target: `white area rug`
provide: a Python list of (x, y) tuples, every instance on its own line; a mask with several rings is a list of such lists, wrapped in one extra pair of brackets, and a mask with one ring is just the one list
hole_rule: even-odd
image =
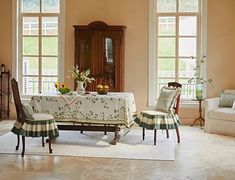
[[(60, 131), (60, 135), (52, 144), (53, 154), (48, 154), (48, 144), (46, 143), (45, 147), (41, 147), (41, 138), (26, 138), (26, 146), (25, 155), (41, 155), (64, 156), (96, 157), (111, 158), (140, 159), (155, 160), (174, 160), (174, 143), (172, 135), (168, 140), (165, 136), (165, 132), (161, 131), (158, 131), (157, 138), (157, 144), (155, 147), (153, 144), (153, 131), (151, 130), (146, 131), (145, 140), (146, 141), (142, 141), (142, 130), (132, 130), (125, 136), (123, 136), (123, 131), (120, 132), (121, 138), (117, 145), (112, 145), (108, 144), (113, 140), (114, 133), (109, 132), (106, 136), (103, 132), (85, 132), (81, 135), (79, 131)], [(0, 137), (0, 153), (13, 154), (20, 155), (21, 151), (21, 145), (18, 151), (15, 150), (16, 141), (16, 137), (17, 136), (10, 132), (1, 136)]]

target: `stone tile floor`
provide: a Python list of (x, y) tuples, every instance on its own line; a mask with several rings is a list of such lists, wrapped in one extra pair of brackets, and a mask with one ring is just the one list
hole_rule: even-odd
[[(70, 157), (54, 156), (32, 156), (26, 155), (23, 159), (19, 156), (0, 154), (0, 180), (16, 179), (18, 180), (25, 179), (82, 179), (103, 180), (110, 179), (114, 180), (118, 179), (129, 180), (146, 180), (150, 179), (157, 180), (217, 180), (235, 180), (235, 137), (229, 137), (204, 133), (205, 132), (198, 127), (182, 126), (180, 127), (181, 139), (180, 145), (175, 142), (175, 161), (160, 161), (138, 160), (109, 159), (101, 158)], [(0, 135), (1, 135), (9, 131), (14, 121), (8, 121), (0, 121)], [(175, 133), (174, 131), (170, 132), (171, 133)]]

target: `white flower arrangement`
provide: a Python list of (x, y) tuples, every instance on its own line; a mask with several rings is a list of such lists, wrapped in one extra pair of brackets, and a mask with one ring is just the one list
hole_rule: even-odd
[[(193, 70), (195, 71), (193, 77), (191, 77), (188, 81), (188, 83), (203, 84), (208, 83), (212, 83), (212, 79), (210, 78), (208, 79), (204, 78), (201, 72), (202, 65), (205, 63), (206, 57), (207, 56), (202, 56), (202, 57), (199, 61), (196, 66)], [(190, 57), (193, 59), (194, 59), (194, 57)]]
[(76, 81), (80, 81), (84, 83), (90, 83), (95, 80), (92, 76), (91, 78), (87, 76), (91, 75), (90, 74), (90, 69), (88, 69), (84, 71), (81, 71), (80, 73), (79, 66), (77, 65), (73, 66), (72, 66), (70, 71), (74, 80)]

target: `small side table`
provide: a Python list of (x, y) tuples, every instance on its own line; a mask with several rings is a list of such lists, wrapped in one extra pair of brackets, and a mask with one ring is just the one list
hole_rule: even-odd
[(199, 102), (199, 117), (194, 120), (192, 125), (190, 126), (194, 126), (197, 121), (199, 121), (201, 129), (202, 129), (203, 124), (205, 123), (205, 119), (203, 118), (202, 117), (202, 102), (206, 99), (196, 99), (194, 100)]

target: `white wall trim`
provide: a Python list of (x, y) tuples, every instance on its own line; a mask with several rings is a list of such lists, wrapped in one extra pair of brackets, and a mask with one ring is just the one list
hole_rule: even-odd
[(58, 75), (58, 79), (60, 82), (64, 82), (65, 78), (65, 8), (65, 0), (61, 0), (61, 10), (59, 18), (62, 19), (59, 22), (59, 47), (58, 45), (59, 50), (58, 69), (59, 70)]
[[(154, 13), (155, 11), (156, 13), (157, 4), (157, 0), (149, 0), (149, 22), (148, 29), (149, 27), (148, 36), (149, 43), (148, 44), (149, 48), (148, 55), (148, 101), (147, 106), (152, 106), (152, 107), (156, 104), (155, 99), (156, 99), (155, 88), (156, 83), (153, 79), (155, 75), (155, 70), (156, 66), (154, 62), (156, 55), (155, 49), (157, 49), (157, 45), (155, 41), (156, 37), (156, 33), (155, 33), (157, 28), (156, 17)], [(200, 52), (199, 52), (201, 56), (203, 55), (207, 56), (207, 0), (199, 0), (199, 3), (201, 3), (201, 28), (201, 32), (200, 43), (201, 47)], [(195, 108), (197, 107), (197, 103), (190, 101), (185, 101), (181, 103), (181, 107), (191, 108)], [(202, 70), (204, 76), (207, 77), (206, 74), (206, 63)], [(206, 96), (206, 87), (204, 91), (204, 92)]]
[(154, 91), (155, 83), (157, 83), (153, 80), (155, 75), (155, 65), (154, 61), (155, 57), (155, 34), (154, 32), (156, 24), (155, 21), (154, 14), (156, 6), (156, 0), (149, 0), (149, 30), (148, 39), (149, 43), (148, 48), (149, 48), (148, 61), (148, 101), (147, 106), (154, 106), (155, 104), (155, 93)]
[[(207, 0), (201, 0), (202, 5), (201, 8), (201, 34), (202, 32), (201, 37), (201, 55), (203, 56), (207, 56), (207, 8), (208, 10), (207, 4)], [(205, 66), (202, 67), (202, 71), (203, 75), (207, 80), (207, 62), (206, 60)], [(206, 91), (206, 87), (205, 85), (203, 90), (204, 94), (204, 96), (205, 98), (207, 93)]]
[[(18, 81), (19, 85), (19, 89), (21, 92), (22, 88), (22, 77), (19, 77), (19, 74), (22, 74), (22, 69), (21, 65), (19, 68), (19, 65), (23, 63), (19, 62), (21, 58), (19, 58), (19, 52), (23, 53), (22, 52), (22, 48), (19, 44), (21, 36), (18, 35), (22, 32), (19, 32), (21, 28), (17, 27), (20, 25), (19, 22), (19, 7), (18, 9), (19, 4), (19, 0), (12, 0), (12, 77), (16, 78)], [(58, 44), (58, 79), (60, 82), (64, 82), (65, 76), (65, 3), (66, 5), (65, 0), (61, 0), (61, 4), (60, 8), (61, 11), (58, 17), (59, 19), (59, 25)], [(31, 96), (25, 95), (26, 99), (27, 98)]]
[(17, 5), (18, 1), (16, 0), (12, 0), (12, 71), (11, 73), (13, 78), (14, 78), (18, 79), (17, 72), (17, 66), (18, 68), (17, 59), (17, 46), (18, 48), (17, 35), (18, 34), (17, 27), (18, 12)]

